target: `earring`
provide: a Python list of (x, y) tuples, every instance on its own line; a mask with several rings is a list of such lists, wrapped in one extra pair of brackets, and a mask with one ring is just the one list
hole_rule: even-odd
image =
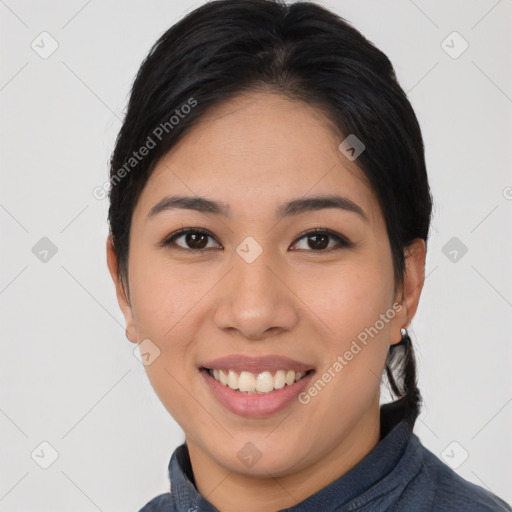
[(411, 342), (408, 332), (406, 328), (401, 328), (401, 338), (400, 342), (392, 346), (396, 347), (406, 345)]

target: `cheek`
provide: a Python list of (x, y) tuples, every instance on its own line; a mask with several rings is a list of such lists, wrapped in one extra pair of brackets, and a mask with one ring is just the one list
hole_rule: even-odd
[(138, 340), (149, 339), (158, 347), (158, 357), (149, 365), (145, 366), (146, 373), (155, 392), (164, 406), (174, 418), (180, 419), (180, 423), (188, 418), (187, 410), (190, 400), (189, 390), (191, 381), (199, 376), (193, 363), (195, 359), (195, 331), (199, 322), (196, 317), (201, 299), (211, 287), (207, 282), (195, 279), (175, 267), (171, 269), (168, 264), (160, 258), (147, 254), (145, 260), (142, 252), (131, 259), (132, 280), (131, 287), (134, 319), (136, 324)]
[[(347, 265), (334, 271), (330, 269), (329, 274), (311, 279), (306, 287), (302, 284), (303, 296), (308, 298), (307, 303), (311, 310), (325, 325), (329, 340), (339, 340), (333, 343), (341, 350), (347, 342), (356, 338), (359, 333), (372, 326), (379, 320), (381, 314), (385, 314), (392, 306), (393, 286), (393, 281), (391, 261), (375, 261), (370, 264), (366, 261), (361, 260), (358, 264)], [(379, 323), (379, 331), (387, 331)]]
[(214, 277), (210, 274), (183, 266), (171, 265), (163, 256), (141, 252), (134, 254), (131, 263), (131, 287), (134, 315), (138, 330), (140, 336), (153, 337), (165, 344), (175, 338), (175, 333), (182, 329), (181, 320), (194, 313), (195, 307), (207, 293), (212, 286)]
[(308, 305), (320, 320), (316, 322), (317, 327), (322, 330), (322, 371), (316, 377), (321, 380), (313, 394), (321, 392), (323, 399), (316, 404), (339, 404), (332, 410), (358, 410), (357, 404), (367, 402), (379, 390), (380, 378), (389, 348), (390, 336), (390, 323), (396, 314), (392, 306), (393, 288), (394, 286), (391, 257), (369, 262), (361, 259), (360, 263), (344, 267), (337, 272), (331, 272), (330, 277), (316, 281), (316, 285), (303, 292), (309, 298)]

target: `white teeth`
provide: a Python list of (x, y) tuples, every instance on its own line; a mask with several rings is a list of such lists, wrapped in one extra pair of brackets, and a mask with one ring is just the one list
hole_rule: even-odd
[(242, 371), (240, 375), (238, 382), (238, 389), (243, 392), (254, 392), (256, 388), (256, 383), (254, 375), (251, 373), (246, 371)]
[(274, 377), (274, 388), (276, 389), (280, 389), (284, 387), (286, 383), (285, 380), (285, 372), (284, 370), (280, 370), (278, 371), (277, 371)]
[(270, 372), (266, 371), (265, 372), (258, 374), (256, 381), (256, 391), (263, 393), (267, 393), (273, 390), (274, 386), (274, 380)]
[(239, 382), (239, 378), (237, 374), (232, 370), (229, 370), (227, 383), (230, 388), (235, 390), (238, 389)]
[[(218, 379), (216, 377), (216, 380), (219, 380), (224, 386), (226, 386), (228, 382), (228, 378), (226, 374), (225, 374), (223, 370), (219, 370), (218, 373)], [(215, 373), (213, 374), (214, 378), (215, 378)]]
[(268, 393), (274, 390), (284, 388), (286, 384), (289, 386), (303, 378), (307, 373), (303, 371), (283, 370), (276, 371), (274, 376), (267, 370), (256, 375), (247, 371), (243, 371), (239, 374), (233, 370), (214, 369), (209, 371), (210, 375), (224, 386), (228, 386), (232, 389), (251, 394), (257, 393), (262, 394)]

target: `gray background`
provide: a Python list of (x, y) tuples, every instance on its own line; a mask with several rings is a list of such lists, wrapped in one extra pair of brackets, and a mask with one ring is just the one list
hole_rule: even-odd
[[(183, 434), (154, 395), (141, 364), (133, 355), (134, 346), (125, 339), (124, 323), (105, 262), (107, 199), (96, 200), (91, 192), (107, 180), (107, 163), (123, 114), (131, 81), (152, 43), (166, 29), (201, 1), (70, 1), (0, 0), (2, 64), (0, 77), (1, 155), (0, 219), (2, 238), (0, 289), (1, 327), (0, 376), (0, 511), (134, 511), (167, 488), (167, 463), (174, 448), (183, 441)], [(510, 64), (512, 0), (450, 1), (322, 1), (350, 21), (389, 56), (422, 124), (435, 208), (424, 293), (412, 331), (417, 348), (425, 407), (415, 429), (427, 447), (454, 466), (459, 474), (512, 502), (512, 396), (511, 375), (512, 293), (511, 258), (512, 190), (511, 157), (512, 68)], [(59, 457), (45, 470), (41, 466), (51, 463), (54, 449)], [(45, 55), (57, 41), (58, 47), (52, 55)]]

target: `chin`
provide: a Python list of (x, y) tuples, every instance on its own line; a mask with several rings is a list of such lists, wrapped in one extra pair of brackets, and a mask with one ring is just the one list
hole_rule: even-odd
[(304, 443), (286, 443), (282, 436), (269, 439), (266, 434), (258, 436), (249, 436), (232, 443), (221, 451), (212, 447), (211, 456), (220, 464), (232, 472), (246, 476), (257, 477), (281, 477), (300, 470), (305, 461), (305, 457), (311, 458), (311, 452)]

